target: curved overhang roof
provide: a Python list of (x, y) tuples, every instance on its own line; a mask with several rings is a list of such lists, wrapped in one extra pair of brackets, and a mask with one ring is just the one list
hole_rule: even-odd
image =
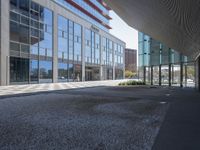
[(180, 52), (188, 56), (195, 58), (199, 55), (200, 51), (200, 0), (105, 0), (106, 3), (124, 20), (127, 24), (144, 33), (149, 35), (155, 39)]

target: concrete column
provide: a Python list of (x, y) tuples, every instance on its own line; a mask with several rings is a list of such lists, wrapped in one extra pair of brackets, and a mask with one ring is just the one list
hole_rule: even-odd
[(185, 77), (185, 87), (187, 87), (187, 65), (184, 65), (185, 69), (185, 73), (184, 71)]
[(172, 73), (171, 77), (172, 81), (171, 83), (173, 84), (174, 82), (174, 65), (171, 65), (171, 69), (172, 69), (171, 73)]
[(86, 28), (82, 27), (82, 81), (85, 81), (85, 29)]
[(103, 75), (103, 66), (101, 64), (100, 69), (100, 80), (104, 80)]
[(126, 44), (125, 47), (123, 49), (123, 65), (124, 63), (123, 68), (123, 79), (125, 79), (125, 50)]
[(170, 62), (168, 71), (169, 77), (169, 86), (171, 86), (171, 66), (172, 66)]
[(115, 67), (113, 65), (113, 80), (115, 80)]
[(200, 92), (200, 56), (198, 59), (198, 70), (197, 74), (198, 84), (198, 89)]
[(151, 85), (153, 85), (153, 66), (151, 66), (150, 70), (151, 68)]
[(113, 55), (112, 59), (113, 63), (112, 62), (113, 66), (113, 80), (115, 80), (115, 58), (114, 60), (115, 56), (114, 46), (114, 42), (112, 42), (113, 51), (112, 52), (112, 57)]
[(163, 85), (162, 84), (162, 82), (161, 79), (162, 81), (161, 74), (161, 65), (159, 65), (159, 86)]
[(103, 54), (103, 47), (102, 42), (103, 44), (102, 40), (103, 42), (103, 38), (100, 34), (100, 40), (101, 38), (100, 43), (100, 80), (104, 80), (103, 75), (103, 56), (102, 58)]
[(9, 5), (9, 1), (7, 0), (2, 0), (0, 1), (1, 3), (1, 43), (0, 61), (0, 85), (5, 86), (10, 84), (10, 67), (9, 48), (9, 40), (10, 40), (9, 36), (10, 32), (9, 25), (9, 12), (10, 8)]
[(144, 65), (143, 70), (143, 81), (146, 85), (146, 67)]
[(181, 53), (180, 56), (180, 87), (183, 87), (183, 58), (182, 60), (183, 55)]
[(183, 87), (183, 63), (181, 61), (180, 66), (180, 87)]
[(169, 60), (168, 73), (168, 78), (169, 76), (168, 81), (169, 86), (171, 86), (171, 69), (172, 63), (171, 65), (172, 61), (172, 54), (171, 56), (172, 52), (171, 54), (171, 48), (169, 48), (168, 53), (168, 60), (169, 58), (168, 62)]
[(53, 83), (59, 82), (58, 81), (58, 37), (57, 39), (58, 31), (58, 23), (57, 25), (58, 19), (58, 15), (55, 11), (53, 14)]
[(200, 91), (200, 58), (199, 56), (196, 60), (195, 65), (195, 86), (198, 91)]

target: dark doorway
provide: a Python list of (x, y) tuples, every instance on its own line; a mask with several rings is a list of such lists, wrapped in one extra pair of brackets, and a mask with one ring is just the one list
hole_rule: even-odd
[(29, 59), (21, 58), (14, 57), (10, 57), (10, 80), (11, 84), (28, 83), (29, 81)]

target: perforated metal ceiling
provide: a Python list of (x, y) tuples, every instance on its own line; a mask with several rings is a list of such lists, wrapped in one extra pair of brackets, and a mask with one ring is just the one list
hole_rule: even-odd
[(193, 56), (191, 57), (196, 58), (200, 52), (200, 0), (104, 0), (118, 15), (122, 17), (123, 20), (136, 29), (149, 35), (155, 39), (160, 41), (164, 43), (170, 47), (186, 55)]

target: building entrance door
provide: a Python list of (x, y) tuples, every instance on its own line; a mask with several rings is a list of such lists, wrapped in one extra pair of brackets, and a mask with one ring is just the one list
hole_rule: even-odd
[(86, 78), (85, 80), (87, 81), (91, 81), (92, 79), (92, 71), (90, 70), (86, 70), (85, 77), (86, 75), (85, 79)]
[(100, 68), (98, 67), (86, 67), (85, 74), (85, 80), (88, 81), (96, 81), (100, 80)]

